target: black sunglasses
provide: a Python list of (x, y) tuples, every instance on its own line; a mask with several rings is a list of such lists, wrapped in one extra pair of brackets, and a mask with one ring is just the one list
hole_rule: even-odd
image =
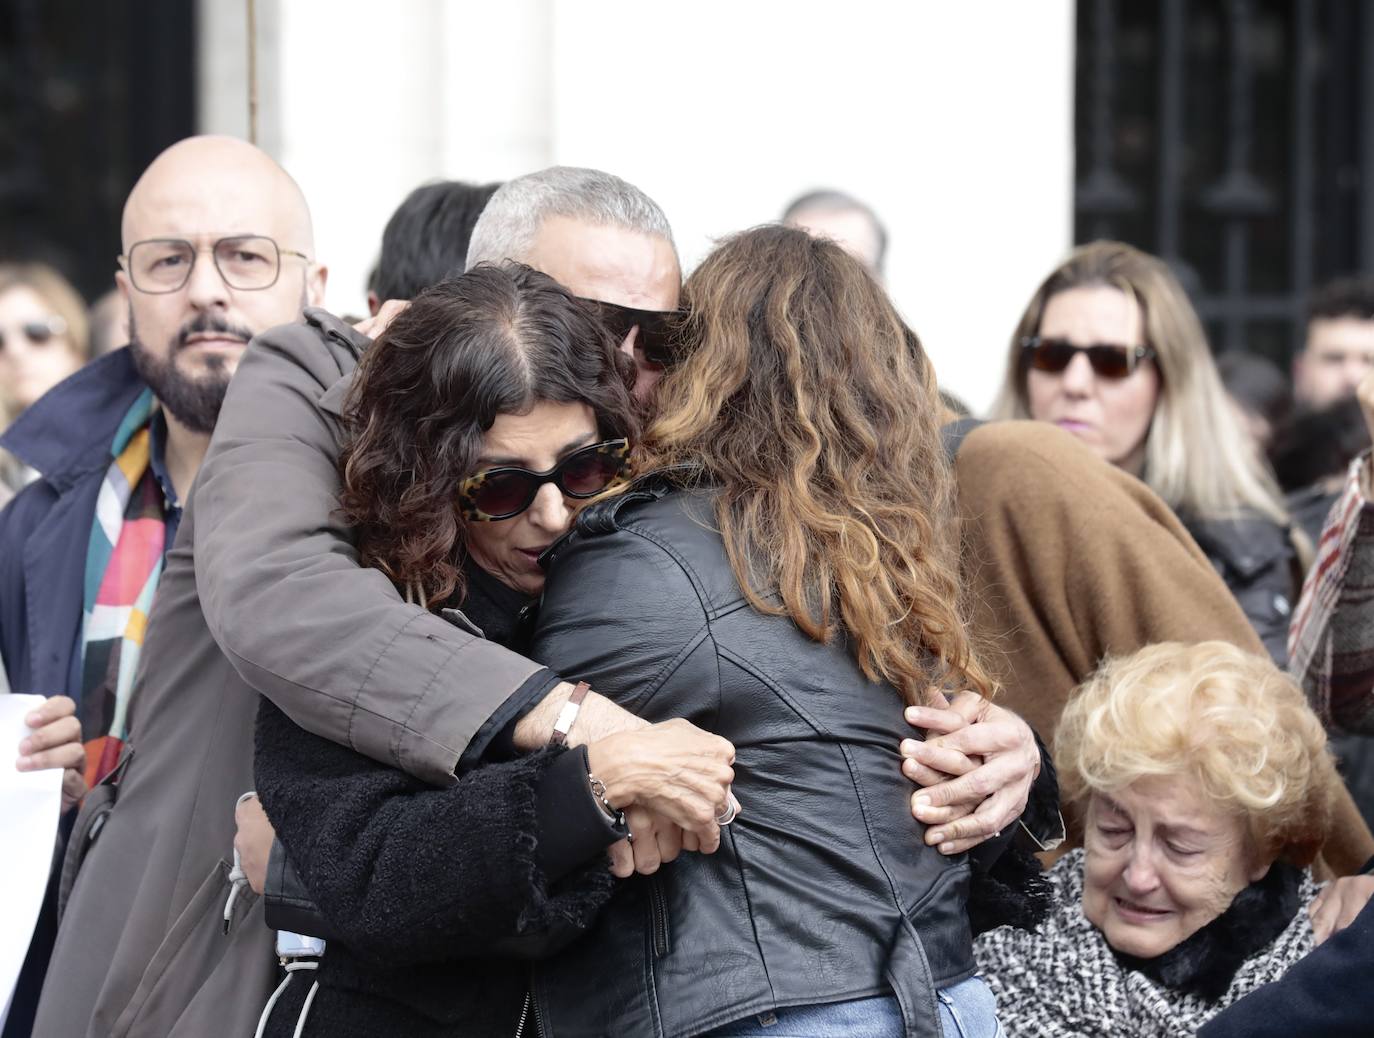
[(469, 521), (498, 521), (513, 518), (529, 508), (541, 487), (547, 483), (554, 483), (565, 496), (577, 499), (591, 498), (609, 488), (626, 471), (630, 449), (628, 440), (621, 438), (590, 445), (573, 452), (552, 468), (543, 472), (508, 466), (487, 469), (467, 478), (458, 485), (459, 512)]
[(686, 312), (681, 310), (667, 311), (642, 310), (584, 297), (578, 298), (595, 310), (603, 323), (618, 340), (623, 341), (635, 327), (639, 329), (636, 344), (650, 363), (668, 367), (680, 361), (683, 356), (683, 344), (682, 327)]
[[(66, 323), (60, 316), (54, 315), (45, 319), (25, 322), (18, 325), (18, 330), (31, 342), (36, 345), (45, 345), (54, 337), (66, 332)], [(5, 333), (0, 330), (0, 351), (5, 348)]]
[(1086, 346), (1077, 346), (1064, 339), (1033, 336), (1021, 340), (1023, 361), (1032, 369), (1049, 373), (1060, 373), (1067, 369), (1077, 354), (1084, 353), (1096, 375), (1109, 379), (1122, 379), (1131, 375), (1140, 363), (1155, 356), (1155, 350), (1145, 346), (1128, 346), (1109, 344), (1097, 344)]

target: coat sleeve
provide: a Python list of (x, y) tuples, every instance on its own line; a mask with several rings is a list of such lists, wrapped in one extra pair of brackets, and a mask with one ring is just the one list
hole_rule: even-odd
[(300, 324), (269, 330), (249, 347), (233, 380), (211, 446), (193, 491), (196, 581), (205, 618), (214, 639), (243, 679), (270, 699), (302, 727), (435, 784), (453, 783), (456, 768), (472, 764), (490, 740), (529, 702), (541, 698), (558, 680), (541, 666), (404, 602), (380, 571), (362, 567), (349, 529), (338, 514), (340, 429), (336, 416), (320, 405), (325, 393), (353, 368), (362, 345), (338, 331), (327, 335), (314, 325)]
[(1366, 906), (1352, 923), (1298, 961), (1280, 980), (1260, 987), (1219, 1014), (1197, 1032), (1201, 1038), (1286, 1038), (1293, 1035), (1320, 1035), (1324, 1038), (1354, 1038), (1370, 1034), (1370, 1021), (1374, 1011), (1374, 990), (1368, 981), (1374, 970), (1374, 902)]
[(583, 843), (583, 856), (568, 873), (541, 853), (541, 800), (550, 797), (549, 785), (567, 781), (566, 762), (577, 772), (577, 751), (541, 753), (510, 762), (482, 766), (465, 773), (454, 785), (441, 790), (301, 729), (268, 701), (263, 701), (258, 718), (255, 765), (257, 792), (301, 883), (329, 924), (330, 936), (361, 955), (393, 965), (487, 955), (538, 957), (551, 954), (584, 931), (610, 896), (615, 883), (602, 852), (610, 840), (593, 831)]
[[(1142, 482), (1101, 461), (1068, 434), (1043, 422), (992, 422), (969, 433), (955, 461), (964, 538), (965, 577), (971, 594), (974, 621), (987, 658), (1005, 687), (1005, 705), (1022, 715), (1051, 746), (1061, 712), (1072, 689), (1088, 677), (1105, 656), (1128, 654), (1154, 642), (1224, 640), (1259, 655), (1268, 654), (1224, 583), (1167, 505)], [(1338, 875), (1353, 874), (1374, 854), (1374, 840), (1342, 784), (1335, 792), (1337, 823), (1322, 855)]]

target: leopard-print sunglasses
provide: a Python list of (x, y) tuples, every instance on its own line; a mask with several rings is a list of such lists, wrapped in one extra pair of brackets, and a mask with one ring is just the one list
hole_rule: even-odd
[(597, 443), (574, 451), (552, 468), (543, 472), (508, 466), (486, 469), (467, 478), (459, 484), (457, 497), (460, 514), (469, 521), (498, 521), (513, 518), (528, 509), (544, 483), (554, 483), (565, 496), (577, 499), (591, 498), (609, 488), (626, 473), (630, 450), (628, 439), (621, 438)]

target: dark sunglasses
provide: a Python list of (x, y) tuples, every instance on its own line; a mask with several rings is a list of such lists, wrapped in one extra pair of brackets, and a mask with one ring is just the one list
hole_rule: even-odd
[[(59, 316), (54, 315), (45, 319), (21, 323), (17, 329), (30, 341), (36, 345), (46, 345), (53, 337), (66, 333), (66, 322)], [(0, 350), (5, 349), (5, 333), (0, 330)]]
[(1067, 369), (1078, 353), (1086, 354), (1092, 370), (1100, 377), (1111, 379), (1122, 379), (1131, 375), (1141, 362), (1155, 356), (1155, 351), (1149, 347), (1096, 344), (1088, 346), (1076, 346), (1066, 340), (1033, 336), (1021, 340), (1022, 355), (1025, 362), (1031, 369), (1051, 373), (1060, 373)]
[(683, 356), (681, 331), (685, 314), (683, 310), (665, 311), (651, 311), (637, 309), (583, 297), (578, 298), (596, 311), (602, 322), (619, 341), (623, 341), (636, 326), (639, 330), (636, 343), (649, 363), (668, 367), (680, 361)]
[(628, 440), (622, 438), (589, 445), (570, 454), (550, 470), (538, 472), (516, 467), (496, 467), (479, 472), (461, 482), (458, 488), (459, 511), (468, 521), (498, 521), (513, 518), (529, 508), (541, 487), (547, 483), (554, 483), (565, 496), (577, 499), (591, 498), (607, 489), (623, 475), (627, 467), (630, 450)]

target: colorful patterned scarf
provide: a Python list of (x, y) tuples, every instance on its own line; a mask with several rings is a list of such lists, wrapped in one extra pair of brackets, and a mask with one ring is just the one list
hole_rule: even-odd
[(150, 463), (150, 426), (155, 404), (151, 389), (143, 391), (121, 423), (110, 450), (114, 460), (107, 471), (99, 494), (86, 561), (82, 642), (83, 689), (82, 722), (87, 751), (86, 780), (92, 787), (113, 769), (122, 752), (129, 696), (137, 666), (151, 603), (162, 571), (166, 534), (164, 497)]

